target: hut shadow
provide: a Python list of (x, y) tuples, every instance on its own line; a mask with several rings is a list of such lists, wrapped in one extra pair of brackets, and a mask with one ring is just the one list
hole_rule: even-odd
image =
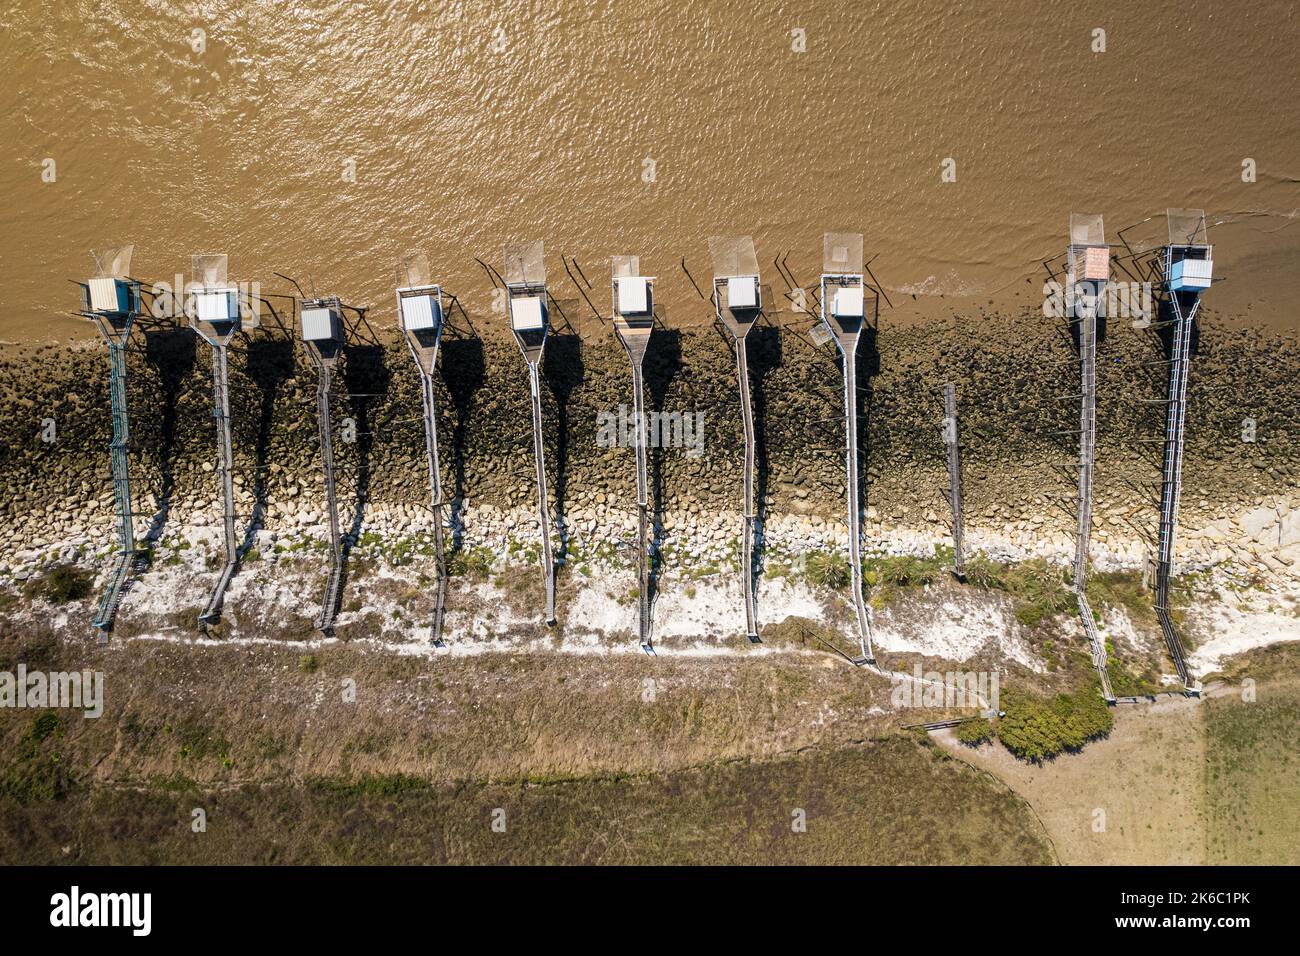
[(566, 518), (567, 482), (570, 424), (569, 407), (573, 392), (584, 381), (585, 371), (582, 356), (582, 341), (580, 335), (569, 333), (561, 334), (551, 333), (542, 362), (542, 374), (556, 401), (556, 442), (555, 446), (554, 521), (558, 529), (560, 545), (555, 562), (562, 567), (566, 562), (568, 547), (571, 535)]
[(348, 347), (345, 351), (346, 358), (343, 373), (343, 380), (347, 393), (347, 404), (355, 425), (356, 436), (355, 441), (356, 455), (354, 509), (351, 522), (342, 538), (340, 553), (340, 584), (338, 592), (342, 596), (347, 582), (347, 568), (349, 556), (360, 535), (371, 484), (371, 457), (374, 441), (374, 432), (371, 417), (371, 406), (374, 400), (386, 396), (391, 375), (385, 363), (385, 351), (381, 346), (367, 344)]
[[(1172, 301), (1165, 297), (1159, 303), (1157, 310), (1157, 320), (1156, 331), (1160, 344), (1163, 357), (1166, 361), (1172, 360), (1174, 349), (1177, 323)], [(1193, 321), (1189, 346), (1189, 356), (1194, 357), (1200, 353), (1200, 338), (1201, 328), (1199, 315)], [(1179, 300), (1183, 316), (1188, 315), (1192, 308), (1193, 299), (1188, 295)], [(1171, 293), (1171, 295), (1178, 295), (1181, 293)]]
[(661, 549), (665, 534), (663, 523), (665, 492), (663, 421), (666, 399), (674, 380), (682, 369), (681, 334), (678, 330), (659, 327), (651, 337), (643, 368), (644, 386), (648, 392), (647, 411), (661, 424), (656, 434), (649, 435), (650, 473), (650, 488), (653, 499), (651, 511), (652, 529), (649, 557), (647, 599), (652, 609), (656, 597), (661, 566)]
[(144, 536), (146, 562), (168, 521), (175, 487), (176, 444), (178, 401), (186, 380), (195, 369), (197, 336), (189, 328), (172, 328), (145, 334), (145, 360), (156, 369), (161, 393), (161, 414), (158, 420), (158, 457), (160, 477), (157, 509)]
[(441, 346), (440, 371), (456, 415), (452, 432), (453, 484), (450, 513), (451, 543), (448, 558), (462, 549), (464, 535), (465, 463), (469, 416), (477, 393), (485, 381), (485, 362), (482, 341), (476, 337), (444, 339)]
[(283, 383), (294, 375), (294, 353), (292, 340), (262, 338), (249, 343), (246, 355), (246, 374), (257, 386), (259, 393), (257, 428), (255, 438), (255, 465), (253, 489), (254, 503), (252, 514), (238, 553), (242, 561), (263, 525), (268, 497), (268, 477), (270, 437), (274, 416), (276, 398)]
[[(1148, 401), (1141, 408), (1142, 431), (1150, 435), (1164, 435), (1167, 427), (1166, 415), (1172, 365), (1166, 364), (1148, 380), (1148, 387), (1153, 388), (1160, 401)], [(1176, 345), (1177, 320), (1172, 302), (1167, 296), (1157, 301), (1154, 325), (1148, 331), (1153, 350), (1163, 363), (1172, 363)], [(1132, 446), (1136, 454), (1152, 468), (1158, 471), (1163, 467), (1165, 444), (1159, 440), (1145, 443), (1139, 442)], [(1189, 345), (1189, 358), (1199, 355), (1201, 340), (1201, 324), (1198, 316), (1192, 323)], [(1149, 491), (1149, 500), (1159, 507), (1160, 491), (1158, 486)], [(1181, 303), (1184, 317), (1189, 312), (1191, 301), (1185, 298)]]
[(878, 323), (866, 322), (863, 326), (856, 355), (857, 395), (857, 437), (859, 452), (858, 490), (859, 494), (859, 520), (867, 511), (870, 488), (868, 477), (874, 449), (871, 439), (872, 413), (874, 403), (875, 381), (881, 370), (881, 359), (878, 347)]
[(754, 549), (750, 556), (750, 578), (756, 594), (764, 563), (765, 547), (765, 524), (768, 511), (767, 501), (770, 476), (769, 452), (767, 428), (767, 377), (782, 364), (782, 345), (779, 327), (769, 325), (757, 325), (750, 331), (747, 355), (752, 378), (753, 412), (754, 416), (756, 481), (755, 491), (756, 509)]

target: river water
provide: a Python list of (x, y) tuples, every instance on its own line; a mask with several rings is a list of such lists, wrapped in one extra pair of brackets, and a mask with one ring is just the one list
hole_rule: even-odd
[[(825, 229), (862, 231), (873, 271), (892, 294), (999, 296), (1038, 272), (1037, 261), (1062, 249), (1070, 210), (1103, 211), (1110, 235), (1176, 204), (1207, 209), (1219, 268), (1231, 277), (1221, 301), (1294, 329), (1300, 269), (1300, 17), (1293, 2), (1000, 2), (995, 4), (686, 2), (294, 3), (28, 2), (0, 12), (0, 175), (3, 183), (0, 340), (31, 341), (89, 334), (66, 310), (76, 306), (70, 279), (90, 273), (89, 248), (134, 241), (133, 275), (159, 280), (187, 270), (192, 252), (228, 252), (232, 277), (283, 289), (273, 270), (392, 318), (393, 265), (406, 250), (423, 249), (436, 274), (475, 311), (489, 308), (490, 283), (474, 257), (498, 264), (502, 242), (543, 238), (556, 294), (575, 296), (559, 257), (575, 256), (604, 310), (610, 254), (640, 254), (643, 273), (660, 276), (659, 302), (683, 318), (704, 309), (681, 268), (708, 282), (708, 235), (752, 233), (768, 281), (781, 254), (803, 285), (814, 283)], [(1242, 182), (1245, 159), (1254, 159), (1256, 182)], [(1132, 234), (1163, 230), (1154, 220)]]

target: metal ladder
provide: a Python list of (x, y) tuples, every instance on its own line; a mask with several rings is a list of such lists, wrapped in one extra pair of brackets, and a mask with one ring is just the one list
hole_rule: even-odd
[(225, 592), (238, 564), (238, 548), (235, 525), (236, 521), (233, 479), (233, 446), (231, 433), (227, 349), (225, 345), (213, 341), (213, 417), (216, 424), (218, 448), (218, 463), (223, 499), (223, 528), (225, 557), (222, 570), (215, 588), (199, 618), (199, 623), (212, 623), (219, 619)]
[(436, 591), (432, 622), (433, 645), (440, 647), (444, 645), (442, 637), (448, 582), (442, 514), (444, 503), (441, 481), (436, 418), (436, 405), (432, 375), (421, 366), (420, 371), (423, 414), (430, 485), (435, 555)]
[(99, 601), (92, 625), (98, 632), (98, 643), (106, 643), (123, 596), (136, 555), (133, 525), (133, 510), (130, 486), (128, 450), (130, 445), (129, 422), (126, 387), (127, 375), (125, 344), (130, 332), (129, 317), (119, 339), (110, 334), (102, 322), (98, 323), (109, 348), (109, 384), (113, 437), (109, 447), (118, 537), (118, 552), (107, 583)]
[(737, 370), (745, 447), (743, 481), (743, 521), (741, 566), (742, 584), (746, 615), (746, 633), (751, 642), (758, 642), (756, 603), (754, 588), (754, 545), (756, 514), (754, 495), (755, 439), (747, 363), (747, 351), (745, 338), (736, 338)]
[(1185, 650), (1168, 611), (1169, 580), (1172, 572), (1178, 509), (1180, 500), (1185, 433), (1186, 399), (1189, 375), (1191, 336), (1200, 301), (1198, 296), (1185, 316), (1177, 290), (1169, 294), (1175, 320), (1171, 353), (1164, 456), (1163, 460), (1155, 606), (1170, 655), (1179, 677), (1188, 689), (1192, 688), (1185, 657)]
[(546, 623), (555, 624), (555, 584), (547, 485), (545, 470), (542, 411), (540, 396), (539, 361), (528, 360), (532, 406), (536, 480), (538, 489), (538, 511), (543, 551), (542, 553), (546, 607)]
[(653, 653), (651, 629), (652, 624), (649, 588), (649, 568), (647, 538), (648, 520), (648, 487), (647, 440), (644, 404), (642, 368), (638, 362), (632, 361), (632, 370), (634, 405), (634, 420), (636, 424), (636, 444), (638, 520), (639, 576), (639, 632), (641, 647), (649, 653)]
[(846, 427), (846, 462), (848, 527), (852, 590), (859, 634), (862, 663), (875, 663), (872, 643), (871, 621), (865, 606), (861, 564), (861, 522), (858, 480), (858, 465), (856, 379), (856, 354), (858, 338), (855, 334), (849, 347), (837, 338), (844, 364), (844, 400)]
[(1096, 340), (1097, 326), (1095, 305), (1081, 310), (1077, 318), (1079, 325), (1079, 351), (1081, 386), (1078, 493), (1076, 506), (1077, 520), (1073, 584), (1081, 621), (1090, 645), (1093, 665), (1098, 675), (1103, 695), (1107, 702), (1115, 702), (1109, 676), (1105, 646), (1096, 627), (1095, 619), (1086, 596), (1089, 542), (1091, 533), (1096, 423)]
[(331, 395), (331, 374), (329, 366), (323, 361), (318, 363), (318, 427), (321, 446), (331, 543), (331, 565), (319, 616), (316, 622), (316, 629), (327, 635), (332, 634), (334, 619), (337, 613), (340, 596), (343, 566), (334, 469), (330, 399)]

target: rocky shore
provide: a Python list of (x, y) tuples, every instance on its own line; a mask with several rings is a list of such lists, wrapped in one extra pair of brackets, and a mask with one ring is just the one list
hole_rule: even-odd
[[(969, 305), (942, 319), (906, 320), (886, 314), (860, 356), (862, 454), (867, 544), (883, 551), (921, 550), (949, 542), (941, 389), (947, 379), (958, 383), (968, 534), (989, 546), (1066, 555), (1071, 547), (1076, 374), (1063, 330), (1027, 309), (1011, 315)], [(1292, 416), (1300, 401), (1300, 350), (1294, 338), (1220, 326), (1211, 313), (1203, 319), (1192, 377), (1180, 555), (1193, 566), (1235, 559), (1274, 573), (1294, 573), (1299, 526), (1300, 430)], [(0, 560), (0, 573), (21, 578), (48, 564), (100, 555), (114, 543), (104, 349), (91, 343), (72, 349), (8, 349), (0, 360), (0, 481), (7, 490), (0, 516), (16, 546)], [(778, 313), (751, 335), (749, 349), (757, 434), (761, 520), (772, 554), (844, 546), (841, 376), (833, 346), (814, 343), (809, 315)], [(463, 318), (445, 340), (437, 381), (443, 475), (458, 545), (509, 554), (536, 540), (527, 377), (514, 344), (485, 317)], [(647, 408), (698, 429), (699, 445), (651, 450), (651, 487), (665, 560), (697, 564), (733, 560), (738, 545), (742, 442), (731, 346), (714, 329), (657, 329), (646, 362)], [(635, 537), (634, 456), (630, 447), (608, 447), (608, 425), (631, 412), (628, 361), (608, 327), (590, 319), (558, 330), (546, 347), (543, 398), (553, 518), (574, 550), (616, 554)], [(214, 548), (220, 517), (207, 350), (184, 329), (138, 334), (129, 360), (133, 473), (138, 535)], [(231, 392), (241, 526), (257, 515), (254, 543), (262, 548), (323, 535), (323, 492), (315, 418), (315, 375), (288, 338), (262, 329), (231, 351)], [(341, 517), (357, 542), (410, 537), (428, 529), (427, 484), (416, 372), (403, 343), (394, 340), (352, 348), (337, 379), (335, 423)], [(1164, 369), (1153, 337), (1115, 322), (1100, 349), (1095, 550), (1100, 563), (1138, 566), (1156, 516)], [(1254, 421), (1252, 441), (1242, 440), (1246, 420)]]

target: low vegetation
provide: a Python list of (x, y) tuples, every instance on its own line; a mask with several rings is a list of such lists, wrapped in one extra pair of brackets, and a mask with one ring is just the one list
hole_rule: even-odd
[(1043, 761), (1066, 751), (1076, 751), (1089, 741), (1107, 734), (1113, 728), (1114, 718), (1095, 683), (1072, 694), (1058, 694), (1050, 698), (1042, 698), (1014, 689), (1002, 689), (1001, 704), (1004, 710), (996, 725), (997, 738), (1016, 756), (1029, 761)]
[(1090, 603), (1096, 612), (1105, 607), (1122, 608), (1134, 622), (1154, 624), (1156, 620), (1151, 590), (1143, 584), (1141, 573), (1136, 571), (1093, 572), (1088, 578), (1086, 592)]
[[(875, 706), (888, 682), (813, 654), (713, 661), (705, 671), (694, 661), (492, 653), (437, 662), (335, 646), (318, 649), (125, 642), (95, 661), (105, 671), (105, 713), (98, 719), (0, 708), (0, 858), (12, 863), (417, 863), (440, 862), (1051, 863), (1051, 851), (1026, 804), (986, 776), (895, 731)], [(57, 640), (48, 626), (10, 627), (0, 616), (0, 658), (52, 670), (79, 666), (86, 649)], [(195, 807), (206, 810), (207, 831), (190, 829)], [(655, 677), (655, 698), (645, 698), (645, 676)], [(504, 812), (504, 832), (491, 827), (498, 807)], [(356, 681), (354, 697), (340, 685), (344, 676)], [(809, 701), (825, 708), (814, 723)]]
[(494, 562), (492, 553), (489, 549), (480, 547), (456, 550), (450, 556), (448, 563), (448, 572), (451, 576), (466, 577), (475, 582), (484, 582), (490, 577)]
[(1291, 673), (1283, 682), (1261, 682), (1249, 692), (1210, 698), (1205, 703), (1206, 754), (1205, 773), (1207, 816), (1214, 823), (1206, 829), (1207, 863), (1296, 865), (1300, 859), (1300, 762), (1295, 743), (1300, 734), (1300, 687)]
[(72, 565), (58, 565), (39, 576), (30, 580), (25, 590), (29, 597), (39, 597), (56, 604), (64, 604), (88, 597), (92, 592), (93, 578), (89, 572)]
[(966, 721), (958, 725), (956, 732), (957, 739), (962, 743), (969, 746), (978, 746), (992, 739), (994, 734), (993, 728), (989, 719), (981, 717)]
[(1003, 591), (1012, 597), (1015, 603), (1015, 616), (1022, 625), (1032, 629), (1049, 618), (1070, 610), (1075, 606), (1075, 599), (1067, 583), (1067, 570), (1039, 558), (1014, 564), (994, 561), (979, 553), (967, 562), (966, 575), (968, 584), (987, 590)]
[(1141, 697), (1154, 695), (1162, 690), (1158, 682), (1158, 675), (1149, 662), (1142, 666), (1140, 670), (1135, 670), (1132, 664), (1119, 655), (1110, 639), (1105, 639), (1105, 646), (1107, 657), (1107, 671), (1113, 693), (1119, 697)]
[[(525, 778), (442, 783), (403, 773), (316, 777), (296, 786), (270, 782), (207, 792), (186, 778), (161, 778), (149, 787), (88, 786), (63, 801), (25, 807), (0, 797), (0, 854), (10, 862), (150, 863), (452, 864), (1048, 864), (1054, 859), (1041, 829), (1022, 800), (966, 765), (904, 735), (831, 749), (817, 748), (768, 760), (732, 760), (658, 773), (530, 776)], [(207, 810), (207, 830), (196, 835), (189, 826), (196, 805)]]
[(52, 711), (44, 711), (30, 718), (27, 730), (18, 740), (0, 774), (0, 797), (22, 805), (43, 801), (57, 801), (63, 799), (72, 784), (72, 777), (60, 753), (64, 727), (61, 717)]
[(872, 589), (872, 604), (878, 608), (888, 605), (901, 590), (926, 586), (941, 578), (946, 572), (944, 566), (948, 563), (941, 554), (934, 557), (919, 557), (908, 555), (893, 556), (874, 556), (863, 560), (863, 574), (865, 586)]
[(849, 585), (851, 578), (851, 564), (844, 555), (833, 552), (819, 551), (807, 555), (804, 564), (804, 573), (808, 580), (814, 584), (836, 590), (841, 590)]

